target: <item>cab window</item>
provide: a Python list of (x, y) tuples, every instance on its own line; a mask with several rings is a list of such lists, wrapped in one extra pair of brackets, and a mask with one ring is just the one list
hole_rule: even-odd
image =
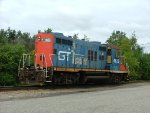
[(117, 49), (115, 53), (115, 58), (119, 58), (120, 57), (120, 53)]
[(43, 37), (42, 42), (51, 42), (51, 39), (49, 38), (44, 38)]
[(108, 56), (111, 56), (111, 48), (108, 48), (107, 53)]

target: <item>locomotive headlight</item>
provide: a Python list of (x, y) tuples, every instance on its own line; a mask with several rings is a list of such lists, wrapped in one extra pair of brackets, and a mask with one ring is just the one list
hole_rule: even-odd
[(42, 40), (41, 39), (40, 35), (39, 37), (38, 35), (38, 41)]
[(40, 39), (42, 37), (39, 36), (36, 38)]
[(35, 40), (35, 42), (37, 42), (41, 40), (41, 37), (39, 36), (37, 36)]

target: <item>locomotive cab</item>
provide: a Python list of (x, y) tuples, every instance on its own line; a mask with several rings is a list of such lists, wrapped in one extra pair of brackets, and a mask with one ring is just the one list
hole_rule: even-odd
[(52, 34), (40, 33), (36, 35), (35, 38), (35, 60), (34, 58), (35, 62), (34, 60), (35, 64), (35, 67), (44, 68), (48, 68), (53, 66), (52, 60), (53, 58), (53, 44), (54, 36)]
[(119, 70), (120, 64), (120, 48), (119, 48), (116, 46), (112, 45), (108, 45), (107, 50), (107, 69), (112, 70), (119, 71), (120, 69)]
[(112, 45), (108, 45), (107, 50), (107, 68), (111, 70), (118, 71), (128, 71), (128, 68), (126, 59), (122, 56), (121, 57), (121, 52), (120, 48), (119, 48), (116, 46)]

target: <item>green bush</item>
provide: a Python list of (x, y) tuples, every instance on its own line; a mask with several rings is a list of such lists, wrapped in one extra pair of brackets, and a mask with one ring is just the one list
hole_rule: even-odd
[[(0, 85), (13, 85), (17, 82), (18, 68), (19, 61), (23, 53), (27, 52), (25, 51), (31, 52), (34, 48), (34, 39), (29, 33), (23, 32), (19, 30), (19, 31), (14, 30), (9, 27), (9, 28), (5, 30), (6, 29), (0, 29)], [(44, 32), (51, 32), (51, 29), (49, 29)], [(33, 60), (32, 63), (33, 65)]]
[(7, 73), (1, 73), (0, 76), (0, 86), (6, 86), (15, 85), (16, 84), (16, 80), (14, 76)]
[(5, 45), (0, 45), (0, 85), (13, 85), (17, 83), (18, 67), (19, 61), (22, 55), (25, 51), (25, 48), (23, 46), (19, 45), (7, 44), (3, 44)]
[(146, 80), (150, 80), (150, 54), (145, 54), (147, 53), (143, 54), (140, 60), (140, 70), (139, 70), (141, 77), (141, 79)]

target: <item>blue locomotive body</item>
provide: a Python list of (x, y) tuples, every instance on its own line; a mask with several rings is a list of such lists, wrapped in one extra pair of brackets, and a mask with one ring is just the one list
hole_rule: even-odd
[[(83, 40), (76, 39), (69, 37), (64, 36), (64, 35), (59, 33), (55, 33), (54, 36), (55, 36), (54, 45), (54, 54), (53, 59), (54, 67), (58, 68), (59, 67), (64, 68), (77, 69), (75, 68), (80, 69), (83, 71), (84, 69), (103, 70), (105, 69), (110, 70), (120, 70), (120, 61), (119, 54), (117, 58), (117, 52), (121, 49), (116, 48), (110, 48), (111, 46), (110, 46), (106, 44), (102, 44), (99, 42), (91, 42)], [(109, 62), (108, 64), (107, 59), (108, 54), (112, 55), (111, 56), (110, 60), (111, 60), (110, 64)], [(110, 54), (108, 51), (108, 46), (110, 49), (111, 49)]]

